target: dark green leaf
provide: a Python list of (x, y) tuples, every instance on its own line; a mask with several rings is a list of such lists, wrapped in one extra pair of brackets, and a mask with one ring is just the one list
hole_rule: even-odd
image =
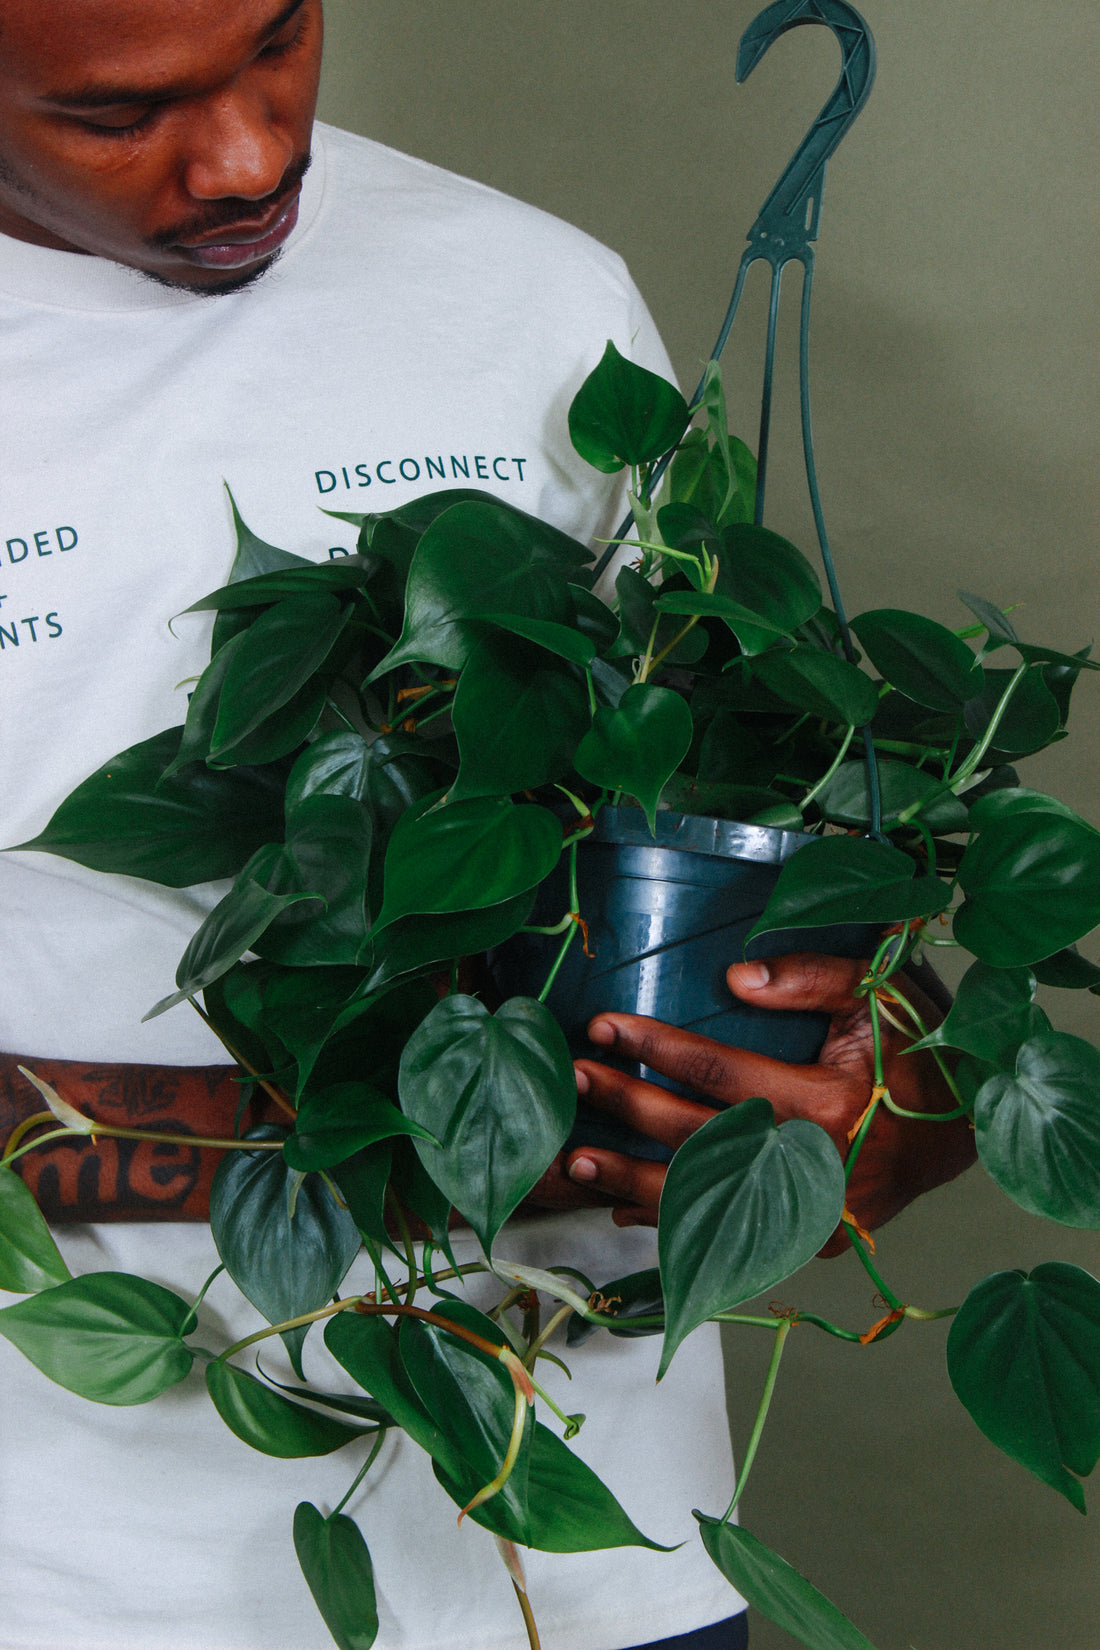
[(403, 1363), (396, 1335), (380, 1315), (364, 1315), (348, 1311), (330, 1319), (324, 1333), (325, 1344), (335, 1358), (360, 1386), (378, 1400), (415, 1442), (451, 1471), (460, 1474), (463, 1470), (462, 1459), (449, 1437), (418, 1396)]
[(287, 809), (285, 846), (261, 881), (273, 895), (316, 895), (325, 905), (303, 903), (278, 914), (253, 948), (261, 955), (288, 966), (311, 967), (354, 963), (360, 954), (369, 930), (366, 890), (372, 835), (369, 807), (347, 795), (311, 794)]
[(960, 599), (987, 629), (991, 640), (1001, 644), (1019, 641), (1018, 635), (1007, 616), (1002, 610), (984, 599), (960, 589), (957, 593)]
[(372, 1565), (366, 1544), (355, 1522), (342, 1513), (325, 1519), (309, 1502), (301, 1502), (294, 1513), (293, 1538), (298, 1560), (317, 1607), (339, 1650), (371, 1650), (377, 1637), (378, 1621)]
[(980, 830), (964, 854), (957, 876), (967, 898), (954, 917), (954, 938), (976, 956), (998, 968), (1031, 964), (1080, 939), (1100, 921), (1100, 833), (1058, 803), (1049, 808), (1012, 807), (1012, 791), (994, 793), (977, 804), (970, 819)]
[(111, 1405), (132, 1405), (148, 1402), (181, 1381), (189, 1372), (194, 1355), (181, 1338), (192, 1311), (183, 1299), (154, 1283), (128, 1274), (101, 1272), (70, 1279), (0, 1311), (0, 1333), (53, 1381), (87, 1399)]
[(541, 648), (496, 634), (479, 643), (469, 658), (454, 699), (453, 720), (462, 760), (459, 774), (450, 794), (455, 799), (522, 792), (561, 779), (572, 770), (574, 751), (591, 723), (587, 689), (574, 671)]
[(956, 1047), (1003, 1070), (1014, 1071), (1019, 1046), (1030, 1038), (1050, 1028), (1046, 1015), (1035, 1003), (1036, 977), (1028, 968), (996, 969), (976, 961), (963, 977), (946, 1020), (913, 1048)]
[(753, 1607), (812, 1650), (875, 1650), (862, 1633), (823, 1595), (782, 1558), (741, 1526), (725, 1524), (696, 1512), (705, 1549), (724, 1576)]
[[(1061, 715), (1058, 704), (1043, 678), (1042, 670), (1035, 666), (1016, 684), (993, 738), (993, 748), (1010, 756), (1032, 753), (1051, 743), (1061, 728)], [(1012, 671), (987, 669), (984, 690), (967, 703), (965, 714), (967, 728), (976, 740), (984, 734), (1014, 675)]]
[(268, 544), (257, 537), (246, 524), (241, 516), (231, 490), (227, 485), (226, 490), (230, 500), (236, 534), (236, 553), (229, 577), (230, 584), (242, 581), (277, 570), (314, 565), (305, 559)]
[(334, 1166), (330, 1176), (347, 1205), (353, 1220), (362, 1234), (376, 1243), (385, 1244), (389, 1237), (384, 1217), (385, 1199), (392, 1161), (392, 1139), (386, 1139), (375, 1146), (361, 1151)]
[[(617, 573), (616, 584), (620, 623), (620, 634), (607, 653), (613, 659), (644, 655), (649, 648), (652, 634), (652, 655), (664, 654), (663, 663), (668, 666), (695, 663), (707, 649), (708, 641), (705, 630), (697, 626), (677, 643), (676, 638), (683, 629), (681, 614), (716, 612), (724, 606), (719, 599), (699, 596), (697, 591), (682, 590), (677, 594), (660, 594), (636, 568), (624, 567)], [(671, 580), (675, 592), (681, 580)], [(658, 628), (653, 636), (654, 622)], [(775, 638), (769, 633), (768, 642)]]
[(485, 628), (485, 614), (504, 614), (568, 624), (573, 609), (567, 584), (590, 559), (586, 548), (547, 524), (498, 501), (459, 503), (439, 516), (423, 534), (409, 571), (404, 626), (398, 643), (373, 672), (370, 681), (406, 662), (432, 663), (454, 670), (460, 669)]
[(325, 661), (353, 611), (329, 594), (285, 598), (263, 613), (241, 637), (225, 674), (209, 754), (224, 761), (243, 749), (249, 736), (257, 733), (273, 714), (293, 701)]
[(730, 1309), (788, 1277), (818, 1251), (836, 1228), (844, 1208), (844, 1174), (842, 1162), (828, 1135), (818, 1125), (797, 1119), (777, 1127), (770, 1102), (756, 1097), (710, 1118), (678, 1151), (668, 1169), (661, 1196), (658, 1235), (661, 1278), (666, 1306), (666, 1330), (659, 1375), (664, 1375), (675, 1351), (686, 1335), (716, 1313)]
[[(642, 1535), (601, 1479), (543, 1424), (535, 1423), (528, 1470), (528, 1519), (522, 1527), (509, 1517), (509, 1508), (496, 1496), (472, 1511), (469, 1517), (494, 1533), (541, 1551), (562, 1553), (594, 1551), (630, 1545), (642, 1546), (657, 1551), (670, 1551)], [(438, 1462), (435, 1474), (457, 1505), (464, 1506), (480, 1486), (469, 1475), (456, 1479)]]
[(189, 613), (209, 611), (224, 612), (271, 605), (285, 597), (315, 595), (363, 588), (367, 581), (363, 562), (357, 555), (323, 563), (299, 565), (262, 574), (240, 582), (233, 582), (192, 604), (185, 611)]
[(1041, 1265), (1029, 1274), (1010, 1270), (987, 1277), (972, 1290), (953, 1321), (947, 1343), (948, 1369), (954, 1390), (981, 1430), (995, 1445), (1065, 1497), (1083, 1514), (1087, 1509), (1079, 1478), (1090, 1474), (1100, 1454), (1100, 1283), (1077, 1267), (1058, 1262)]
[[(531, 642), (559, 657), (583, 666), (590, 662), (596, 651), (595, 643), (573, 626), (535, 618), (528, 618), (517, 615), (487, 613), (483, 617), (487, 623)], [(599, 607), (603, 605), (588, 592), (572, 585), (570, 593), (575, 602), (578, 594)], [(590, 606), (586, 611), (593, 613)]]
[(627, 690), (617, 708), (598, 707), (592, 726), (576, 750), (575, 765), (581, 776), (608, 790), (622, 790), (639, 800), (653, 831), (656, 806), (661, 790), (688, 751), (692, 736), (692, 718), (686, 702), (673, 690), (639, 683)]
[(289, 812), (311, 796), (318, 795), (349, 797), (359, 802), (367, 795), (367, 781), (371, 763), (371, 747), (361, 735), (349, 730), (324, 734), (310, 745), (295, 762), (286, 783), (285, 804)]
[(641, 466), (654, 462), (678, 442), (690, 420), (689, 408), (678, 390), (668, 381), (623, 357), (609, 340), (602, 360), (581, 386), (569, 409), (569, 431), (574, 447), (589, 464), (604, 473), (614, 473), (626, 465)]
[(221, 1418), (235, 1435), (258, 1452), (280, 1458), (296, 1458), (326, 1455), (363, 1435), (364, 1428), (351, 1426), (293, 1402), (247, 1372), (221, 1361), (212, 1361), (206, 1367), (206, 1384), (212, 1400)]
[(149, 1020), (184, 1000), (197, 994), (228, 971), (257, 941), (279, 914), (291, 906), (304, 901), (320, 906), (317, 897), (309, 893), (273, 894), (251, 878), (242, 875), (232, 889), (210, 912), (192, 938), (176, 971), (177, 990), (157, 1003), (142, 1019)]
[(0, 1168), (0, 1289), (16, 1293), (33, 1293), (68, 1280), (71, 1274), (30, 1191), (12, 1168)]
[(976, 699), (983, 691), (983, 671), (967, 644), (950, 630), (923, 615), (892, 609), (867, 611), (852, 621), (851, 627), (875, 668), (889, 684), (920, 705), (940, 711), (959, 711), (967, 701)]
[(487, 1254), (501, 1225), (541, 1176), (568, 1136), (576, 1110), (576, 1083), (563, 1034), (547, 1007), (530, 999), (513, 998), (492, 1015), (472, 996), (454, 995), (442, 1000), (410, 1038), (401, 1063), (399, 1083), (403, 1111), (435, 1136), (440, 1146), (416, 1139), (416, 1152), (433, 1180), (475, 1229)]
[[(710, 617), (722, 620), (736, 637), (743, 653), (748, 656), (757, 655), (774, 646), (777, 640), (790, 634), (787, 627), (774, 623), (768, 623), (742, 603), (733, 600), (721, 592), (709, 593), (688, 590), (659, 595), (654, 603), (655, 611), (663, 615), (670, 615)], [(672, 654), (668, 662), (681, 662), (677, 654)], [(706, 635), (700, 628), (689, 635)], [(660, 636), (654, 653), (659, 651)]]
[(169, 780), (161, 777), (178, 752), (181, 730), (174, 727), (132, 747), (110, 760), (67, 796), (39, 837), (18, 846), (57, 854), (96, 870), (126, 874), (176, 888), (235, 875), (260, 844), (282, 835), (283, 768), (213, 772), (199, 764), (188, 765)]
[[(243, 1294), (272, 1325), (324, 1307), (336, 1292), (360, 1246), (360, 1235), (348, 1211), (339, 1207), (327, 1186), (317, 1176), (309, 1175), (298, 1185), (291, 1215), (289, 1198), (297, 1178), (280, 1153), (235, 1151), (227, 1153), (215, 1172), (210, 1195), (210, 1228), (223, 1263)], [(298, 1376), (302, 1379), (301, 1350), (305, 1329), (290, 1331), (284, 1337)], [(257, 1131), (257, 1138), (279, 1138), (279, 1131), (268, 1128)]]
[(754, 672), (772, 692), (799, 710), (851, 725), (861, 726), (871, 721), (878, 706), (878, 693), (872, 681), (855, 666), (842, 659), (811, 646), (799, 645), (790, 650), (773, 649), (753, 659)]
[(933, 876), (915, 876), (915, 862), (894, 847), (867, 839), (834, 836), (815, 840), (797, 851), (784, 865), (772, 896), (748, 938), (782, 929), (864, 923), (885, 924), (938, 913), (949, 905), (949, 886)]
[(318, 1091), (312, 1090), (299, 1109), (294, 1128), (284, 1147), (284, 1161), (293, 1170), (305, 1172), (329, 1168), (344, 1161), (365, 1147), (398, 1134), (415, 1135), (422, 1132), (417, 1124), (404, 1116), (394, 1104), (365, 1081), (343, 1083)]
[[(931, 830), (949, 833), (965, 830), (967, 826), (967, 809), (957, 797), (943, 790), (933, 775), (902, 762), (879, 759), (878, 768), (883, 825), (886, 830), (896, 825), (901, 812), (920, 802), (919, 816)], [(866, 764), (862, 761), (851, 761), (843, 764), (816, 799), (823, 816), (842, 824), (868, 825), (871, 817)]]
[(1092, 989), (1100, 985), (1100, 967), (1083, 956), (1074, 945), (1063, 949), (1033, 964), (1033, 971), (1038, 982), (1043, 985), (1064, 989)]
[(787, 634), (813, 617), (821, 606), (821, 584), (810, 562), (793, 544), (766, 528), (746, 524), (736, 524), (725, 529), (721, 535), (717, 592)]
[(1069, 1226), (1100, 1229), (1100, 1063), (1100, 1051), (1073, 1035), (1047, 1030), (1035, 1035), (1019, 1049), (1014, 1073), (1000, 1072), (988, 1079), (977, 1094), (974, 1113), (977, 1147), (984, 1167), (1008, 1195), (1027, 1210)]
[(387, 850), (383, 907), (375, 923), (374, 935), (400, 918), (412, 915), (467, 912), (497, 905), (535, 887), (549, 873), (561, 854), (561, 824), (547, 809), (531, 805), (514, 806), (506, 797), (465, 800), (412, 817), (405, 815), (394, 828)]
[(532, 890), (483, 910), (439, 915), (418, 915), (399, 919), (379, 933), (372, 934), (371, 954), (372, 964), (367, 986), (372, 990), (433, 963), (441, 963), (457, 957), (479, 955), (511, 938), (529, 919), (537, 891)]

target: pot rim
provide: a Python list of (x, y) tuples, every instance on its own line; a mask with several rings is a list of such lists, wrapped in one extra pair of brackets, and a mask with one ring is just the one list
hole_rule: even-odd
[(780, 828), (662, 810), (656, 813), (655, 832), (651, 833), (643, 810), (636, 806), (610, 805), (602, 808), (596, 818), (594, 829), (587, 841), (652, 849), (663, 848), (760, 863), (781, 864), (800, 848), (814, 840), (810, 834)]

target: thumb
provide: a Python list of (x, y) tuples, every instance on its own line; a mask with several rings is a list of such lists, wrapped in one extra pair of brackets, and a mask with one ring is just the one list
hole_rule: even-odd
[(868, 967), (868, 960), (834, 957), (816, 953), (802, 952), (784, 956), (734, 964), (727, 971), (727, 982), (732, 993), (743, 1001), (771, 1009), (816, 1010), (831, 1014), (850, 1012), (854, 1006), (853, 994)]

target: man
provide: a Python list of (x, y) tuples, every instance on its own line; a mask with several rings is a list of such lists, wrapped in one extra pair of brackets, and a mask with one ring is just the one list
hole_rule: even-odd
[[(384, 509), (446, 479), (485, 486), (578, 534), (607, 528), (618, 500), (567, 449), (563, 408), (609, 338), (657, 368), (665, 356), (619, 260), (544, 216), (344, 134), (312, 131), (322, 35), (321, 0), (0, 0), (0, 288), (5, 384), (0, 591), (4, 844), (30, 839), (70, 787), (114, 752), (183, 717), (183, 683), (201, 668), (207, 632), (187, 618), (170, 634), (166, 620), (225, 578), (233, 544), (222, 477), (258, 533), (318, 559), (347, 549), (353, 535), (318, 510)], [(189, 1387), (141, 1411), (102, 1411), (49, 1387), (4, 1344), (0, 1556), (8, 1642), (60, 1650), (322, 1646), (327, 1637), (289, 1560), (287, 1479), (279, 1464), (244, 1452)], [(204, 1135), (230, 1129), (238, 1091), (218, 1046), (185, 1007), (143, 1026), (202, 910), (202, 894), (140, 887), (43, 856), (11, 854), (2, 861), (6, 970), (0, 1021), (3, 1132), (38, 1106), (14, 1067), (27, 1063), (92, 1116)], [(27, 1160), (27, 1178), (61, 1230), (73, 1269), (135, 1269), (194, 1292), (215, 1261), (202, 1219), (212, 1164), (200, 1151), (112, 1150), (107, 1143), (57, 1147)], [(401, 1448), (358, 1506), (378, 1567), (385, 1647), (494, 1650), (518, 1641), (512, 1601), (484, 1532), (455, 1532), (424, 1462)], [(869, 1093), (866, 1025), (852, 999), (853, 965), (793, 958), (731, 972), (731, 988), (768, 1006), (820, 1006), (835, 1016), (822, 1064), (803, 1074), (622, 1015), (599, 1021), (592, 1035), (725, 1101), (767, 1089), (780, 1111), (818, 1116), (839, 1142)], [(729, 1490), (715, 1337), (694, 1336), (656, 1398), (642, 1394), (638, 1366), (653, 1343), (601, 1345), (586, 1368), (602, 1398), (581, 1439), (600, 1469), (623, 1453), (622, 1414), (647, 1440), (616, 1490), (643, 1524), (650, 1483), (681, 1480), (708, 1506)], [(668, 1557), (630, 1552), (530, 1562), (539, 1617), (573, 1650), (611, 1650), (715, 1623), (737, 1603), (695, 1543)], [(965, 1163), (969, 1142), (952, 1130), (948, 1159), (913, 1160), (910, 1134), (884, 1119), (852, 1195), (856, 1215), (873, 1223)], [(620, 1226), (652, 1222), (661, 1170), (585, 1150), (547, 1176), (543, 1201), (557, 1207), (614, 1202)], [(709, 1112), (584, 1061), (577, 1082), (596, 1101), (676, 1144)], [(607, 1250), (606, 1216), (582, 1212), (559, 1224), (584, 1256)], [(313, 1500), (337, 1504), (350, 1473), (326, 1460), (311, 1477)], [(610, 1272), (648, 1263), (648, 1234), (623, 1232)], [(547, 1244), (536, 1221), (513, 1228), (510, 1253), (537, 1262)], [(234, 1333), (234, 1302), (212, 1290), (210, 1334)], [(935, 1109), (945, 1102), (915, 1068), (906, 1103)], [(430, 1597), (415, 1561), (431, 1548)], [(732, 1647), (740, 1630), (728, 1626), (706, 1641)], [(666, 1526), (646, 1532), (673, 1542), (691, 1531)], [(669, 1417), (692, 1417), (670, 1444)]]

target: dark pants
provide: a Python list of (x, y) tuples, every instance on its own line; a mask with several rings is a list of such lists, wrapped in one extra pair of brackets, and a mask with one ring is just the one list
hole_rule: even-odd
[(686, 1634), (651, 1642), (635, 1648), (637, 1650), (748, 1650), (747, 1613), (743, 1611), (736, 1616)]

